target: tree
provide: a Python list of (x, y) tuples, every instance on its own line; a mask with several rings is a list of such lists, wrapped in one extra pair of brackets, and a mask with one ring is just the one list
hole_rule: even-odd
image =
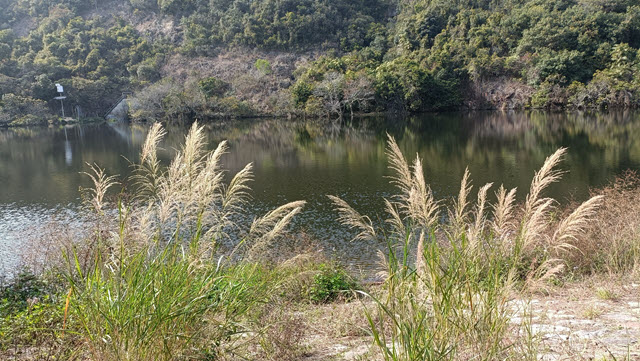
[(360, 73), (347, 79), (344, 86), (343, 97), (343, 101), (344, 107), (349, 109), (351, 120), (354, 116), (354, 109), (362, 111), (367, 111), (375, 96), (375, 91), (373, 81), (365, 74)]
[(333, 115), (337, 116), (341, 121), (343, 117), (343, 90), (345, 83), (345, 79), (344, 75), (336, 72), (330, 72), (325, 75), (324, 80), (317, 85), (314, 91), (314, 96), (322, 100), (323, 107), (329, 116)]

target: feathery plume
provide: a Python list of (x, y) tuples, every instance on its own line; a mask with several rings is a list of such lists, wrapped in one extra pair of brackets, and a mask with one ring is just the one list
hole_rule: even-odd
[(525, 205), (525, 218), (531, 215), (536, 207), (546, 202), (546, 198), (540, 198), (541, 193), (551, 184), (560, 180), (564, 172), (554, 168), (562, 161), (566, 153), (566, 148), (560, 148), (550, 156), (546, 158), (544, 163), (540, 170), (536, 172), (532, 181), (529, 193), (526, 198)]
[(540, 241), (548, 224), (548, 216), (553, 207), (555, 200), (550, 198), (544, 198), (535, 208), (532, 214), (531, 214), (522, 228), (520, 235), (521, 241), (521, 249), (526, 250), (538, 241)]
[(513, 209), (515, 201), (516, 187), (507, 192), (502, 184), (496, 193), (497, 201), (493, 206), (492, 205), (494, 218), (492, 224), (494, 232), (499, 236), (503, 236), (514, 227), (513, 220)]
[(185, 142), (181, 150), (184, 165), (183, 169), (183, 176), (185, 176), (189, 186), (203, 165), (202, 159), (206, 150), (205, 143), (204, 127), (199, 126), (197, 122), (194, 122), (189, 131), (185, 139)]
[(291, 211), (299, 208), (300, 210), (305, 205), (306, 201), (295, 201), (282, 205), (263, 216), (254, 220), (250, 228), (249, 235), (250, 233), (250, 238), (254, 239), (259, 238), (275, 229), (278, 224), (283, 225), (279, 222), (285, 218)]
[(420, 225), (425, 228), (431, 228), (438, 220), (439, 203), (436, 201), (430, 188), (426, 183), (424, 177), (422, 164), (420, 159), (417, 156), (413, 166), (413, 183), (408, 201), (410, 217)]
[(389, 216), (390, 217), (384, 221), (389, 224), (390, 224), (394, 232), (399, 235), (405, 235), (407, 231), (405, 224), (397, 208), (396, 204), (392, 203), (388, 199), (384, 199), (385, 203), (385, 209)]
[(150, 129), (142, 148), (140, 163), (155, 163), (157, 160), (157, 151), (159, 143), (163, 139), (166, 134), (166, 132), (160, 123), (154, 123)]
[(166, 133), (160, 123), (154, 123), (150, 129), (141, 151), (141, 156), (140, 163), (133, 165), (134, 169), (133, 175), (131, 176), (132, 182), (138, 188), (134, 198), (137, 200), (144, 200), (158, 195), (159, 187), (159, 183), (162, 179), (163, 174), (161, 168), (157, 155), (158, 146), (160, 142), (164, 137)]
[(97, 214), (102, 214), (104, 205), (105, 205), (104, 198), (109, 188), (117, 184), (116, 176), (107, 176), (104, 169), (101, 168), (95, 164), (86, 163), (90, 168), (92, 172), (81, 172), (86, 175), (92, 180), (93, 188), (86, 188), (81, 190), (87, 195), (86, 200), (91, 206)]
[(222, 209), (225, 211), (235, 211), (240, 209), (242, 205), (244, 205), (250, 196), (249, 191), (251, 190), (247, 183), (253, 180), (253, 167), (252, 163), (249, 163), (240, 171), (234, 176), (226, 189), (222, 202)]
[(486, 215), (485, 217), (484, 212), (486, 201), (486, 196), (488, 191), (493, 183), (488, 183), (480, 188), (478, 192), (477, 198), (477, 202), (474, 217), (475, 215), (475, 221), (472, 228), (470, 236), (470, 240), (472, 241), (472, 249), (476, 249), (479, 238), (483, 231), (485, 227)]
[(539, 266), (537, 268), (533, 269), (527, 274), (525, 282), (525, 287), (531, 291), (539, 289), (545, 289), (545, 283), (563, 271), (565, 267), (561, 259), (548, 259)]
[(450, 212), (450, 217), (453, 221), (453, 223), (456, 227), (460, 227), (465, 222), (466, 214), (466, 210), (469, 204), (468, 197), (472, 189), (470, 178), (470, 173), (468, 167), (465, 170), (461, 183), (459, 193), (452, 212)]
[(584, 232), (589, 222), (595, 214), (597, 209), (602, 202), (603, 196), (595, 196), (584, 202), (567, 217), (561, 221), (553, 235), (552, 240), (552, 246), (558, 250), (562, 250), (568, 248), (572, 248), (568, 242), (575, 241), (580, 234)]
[(274, 239), (283, 232), (292, 220), (302, 209), (306, 202), (304, 201), (295, 201), (283, 205), (268, 213), (264, 216), (255, 220), (251, 226), (248, 238), (253, 241), (247, 253), (249, 258), (255, 258), (256, 254), (261, 251)]
[(397, 144), (396, 140), (391, 135), (387, 134), (388, 142), (386, 153), (389, 160), (389, 168), (392, 174), (390, 177), (391, 179), (391, 183), (397, 186), (400, 191), (399, 200), (401, 205), (406, 204), (412, 189), (413, 183), (411, 171), (405, 158)]
[(332, 201), (339, 214), (338, 220), (344, 225), (354, 228), (360, 231), (354, 238), (353, 240), (361, 240), (374, 239), (376, 235), (371, 219), (367, 216), (362, 215), (351, 207), (348, 203), (338, 197), (331, 195), (326, 196)]

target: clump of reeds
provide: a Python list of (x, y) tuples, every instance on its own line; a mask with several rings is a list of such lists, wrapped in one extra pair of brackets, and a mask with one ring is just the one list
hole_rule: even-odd
[[(424, 177), (421, 160), (417, 157), (410, 166), (393, 138), (389, 136), (387, 152), (392, 173), (391, 182), (398, 186), (398, 195), (386, 200), (387, 220), (383, 225), (376, 225), (339, 198), (330, 196), (338, 211), (341, 222), (357, 230), (356, 239), (384, 236), (388, 245), (387, 254), (383, 256), (386, 298), (374, 298), (378, 305), (377, 310), (368, 313), (372, 335), (386, 360), (441, 360), (466, 359), (470, 354), (479, 359), (503, 359), (511, 346), (507, 340), (510, 311), (507, 302), (516, 284), (528, 288), (537, 287), (563, 270), (563, 256), (576, 250), (579, 239), (603, 198), (599, 196), (593, 197), (578, 207), (567, 217), (559, 222), (552, 221), (557, 202), (543, 195), (545, 188), (561, 179), (562, 172), (556, 168), (567, 150), (561, 148), (548, 158), (534, 177), (522, 209), (515, 206), (515, 189), (498, 188), (495, 203), (487, 200), (492, 183), (480, 187), (475, 201), (470, 200), (472, 187), (469, 171), (465, 172), (458, 196), (452, 206), (446, 208), (446, 221), (442, 219), (443, 206), (434, 196)], [(381, 328), (373, 319), (382, 317), (391, 325), (389, 329)], [(417, 247), (417, 258), (411, 256)]]
[(588, 273), (606, 272), (612, 274), (634, 274), (640, 270), (640, 176), (635, 172), (627, 171), (613, 181), (610, 185), (593, 191), (592, 193), (604, 197), (601, 205), (597, 210), (592, 222), (586, 225), (586, 236), (574, 242), (579, 251), (568, 255), (568, 262), (573, 272)]
[[(238, 225), (233, 221), (242, 218), (249, 196), (249, 182), (252, 178), (252, 165), (248, 165), (226, 182), (226, 175), (221, 166), (221, 157), (228, 149), (224, 140), (212, 151), (207, 151), (203, 128), (196, 123), (190, 129), (184, 143), (168, 166), (164, 167), (157, 157), (157, 152), (165, 133), (160, 124), (153, 124), (142, 148), (140, 162), (134, 165), (134, 174), (128, 182), (131, 186), (108, 203), (107, 191), (116, 185), (115, 179), (96, 166), (92, 166), (89, 175), (93, 181), (93, 188), (85, 192), (87, 203), (100, 220), (88, 241), (92, 247), (77, 246), (65, 253), (68, 264), (67, 278), (71, 287), (67, 298), (70, 321), (86, 341), (86, 347), (94, 359), (115, 360), (169, 360), (192, 357), (196, 346), (217, 353), (223, 341), (240, 332), (238, 321), (254, 305), (266, 296), (257, 294), (267, 287), (251, 281), (256, 268), (241, 262), (244, 257), (258, 258), (258, 251), (275, 240), (284, 232), (294, 216), (303, 208), (305, 202), (293, 202), (282, 206), (254, 220), (251, 225)], [(223, 240), (235, 241), (237, 245), (232, 254), (217, 254), (217, 244)], [(238, 273), (248, 280), (239, 281), (234, 278)]]

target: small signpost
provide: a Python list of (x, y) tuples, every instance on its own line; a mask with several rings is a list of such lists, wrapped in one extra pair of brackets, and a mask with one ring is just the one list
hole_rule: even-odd
[(63, 91), (63, 86), (60, 84), (56, 83), (57, 92), (59, 93), (59, 96), (58, 96), (53, 99), (60, 100), (61, 103), (62, 117), (65, 118), (65, 116), (63, 100), (67, 97), (63, 95), (64, 89)]

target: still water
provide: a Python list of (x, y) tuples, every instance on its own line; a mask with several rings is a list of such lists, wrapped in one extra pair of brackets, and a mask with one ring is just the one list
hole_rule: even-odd
[[(385, 151), (386, 132), (395, 136), (404, 154), (413, 158), (417, 152), (423, 160), (426, 178), (438, 198), (449, 198), (457, 193), (465, 167), (469, 166), (475, 186), (490, 182), (518, 188), (522, 199), (535, 171), (549, 154), (562, 146), (570, 148), (563, 167), (567, 172), (562, 183), (553, 186), (548, 194), (562, 201), (587, 198), (590, 188), (604, 185), (626, 169), (640, 169), (640, 112), (549, 113), (541, 112), (512, 113), (496, 112), (423, 115), (404, 119), (390, 117), (361, 119), (350, 125), (344, 125), (283, 120), (228, 121), (224, 124), (206, 124), (206, 131), (211, 149), (224, 139), (229, 140), (230, 152), (223, 159), (224, 166), (234, 173), (250, 162), (254, 163), (253, 199), (248, 212), (259, 214), (286, 202), (302, 199), (309, 202), (293, 227), (316, 240), (325, 252), (355, 267), (367, 267), (375, 262), (376, 243), (348, 242), (353, 234), (334, 221), (335, 215), (326, 194), (339, 195), (361, 212), (374, 216), (383, 212), (383, 199), (395, 190), (388, 184)], [(136, 161), (148, 129), (146, 125), (101, 124), (60, 127), (0, 129), (0, 272), (16, 266), (21, 250), (53, 220), (69, 225), (70, 229), (81, 228), (79, 188), (89, 186), (88, 178), (80, 173), (87, 170), (87, 163), (96, 163), (124, 179), (130, 172), (129, 161)], [(171, 126), (162, 147), (161, 158), (167, 163), (184, 138), (187, 126)]]

